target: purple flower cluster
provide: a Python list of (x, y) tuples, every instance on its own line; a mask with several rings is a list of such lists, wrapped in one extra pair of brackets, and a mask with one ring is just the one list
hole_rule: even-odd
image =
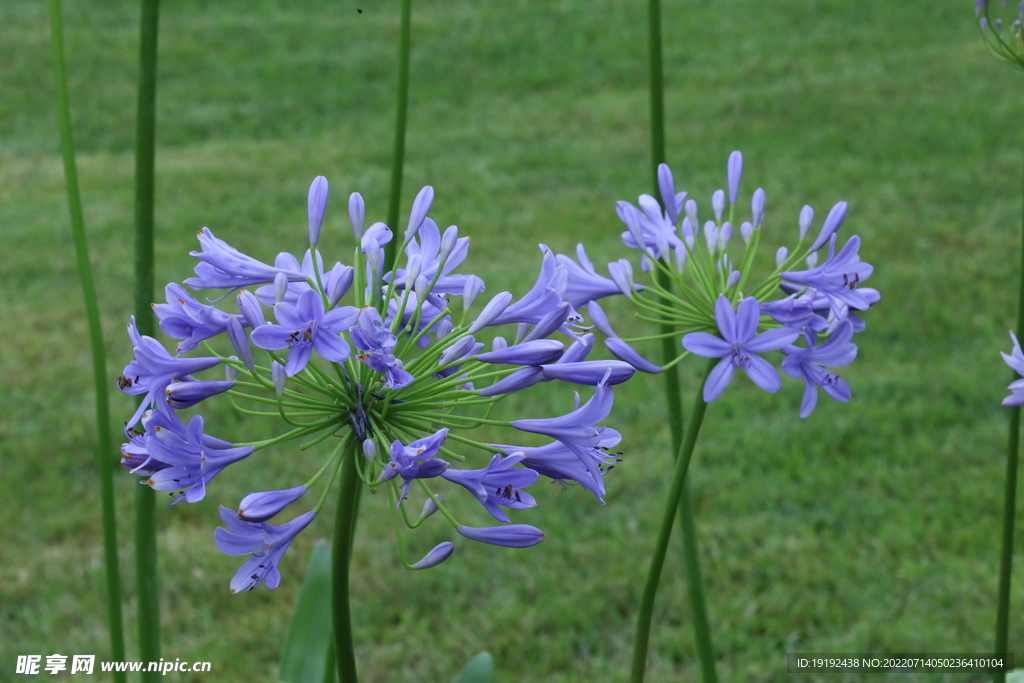
[[(393, 266), (387, 263), (387, 248), (396, 237), (383, 222), (364, 227), (366, 210), (358, 192), (349, 197), (349, 217), (357, 244), (352, 263), (327, 267), (317, 246), (329, 195), (327, 181), (319, 176), (310, 187), (308, 202), (309, 249), (301, 257), (281, 252), (270, 266), (239, 251), (203, 228), (194, 276), (183, 281), (191, 290), (222, 290), (200, 299), (175, 282), (166, 286), (166, 302), (152, 306), (164, 334), (180, 341), (172, 355), (158, 340), (138, 334), (133, 320), (128, 329), (135, 355), (117, 382), (122, 392), (144, 398), (127, 424), (122, 464), (145, 485), (170, 493), (173, 503), (202, 501), (210, 481), (229, 465), (290, 439), (303, 439), (303, 459), (314, 445), (329, 442), (334, 448), (305, 484), (251, 493), (234, 509), (220, 508), (224, 526), (216, 530), (217, 548), (229, 555), (248, 556), (231, 582), (232, 593), (280, 583), (280, 561), (295, 537), (313, 521), (343, 464), (349, 464), (367, 485), (386, 488), (394, 503), (393, 510), (411, 529), (438, 509), (462, 537), (503, 547), (528, 547), (544, 539), (539, 528), (513, 523), (508, 513), (534, 507), (537, 500), (525, 490), (543, 476), (566, 485), (577, 483), (603, 501), (606, 474), (617, 461), (618, 432), (602, 425), (612, 409), (613, 387), (646, 366), (617, 338), (607, 345), (620, 360), (588, 360), (595, 338), (578, 309), (589, 303), (589, 315), (604, 318), (593, 299), (622, 292), (640, 292), (627, 261), (616, 266), (612, 279), (599, 277), (580, 247), (580, 265), (563, 260), (542, 244), (540, 272), (531, 289), (518, 300), (509, 292), (497, 293), (471, 315), (486, 283), (477, 275), (456, 273), (468, 255), (469, 240), (454, 225), (442, 231), (430, 216), (434, 192), (425, 187), (416, 198)], [(594, 388), (592, 399), (563, 416), (501, 420), (481, 416), (481, 409), (511, 393), (554, 380)], [(287, 428), (280, 436), (259, 441), (231, 443), (208, 435), (202, 415), (179, 416), (214, 395), (226, 395), (244, 414), (285, 420)], [(468, 491), (499, 524), (490, 527), (461, 524), (430, 487), (444, 480)], [(499, 445), (473, 440), (471, 430), (484, 424), (509, 427), (552, 439), (542, 446)], [(438, 545), (417, 562), (407, 561), (399, 538), (403, 564), (414, 570), (433, 566), (449, 558), (455, 547), (450, 541)], [(268, 522), (317, 487), (323, 492), (309, 510), (278, 526)], [(410, 521), (407, 500), (418, 494), (427, 502), (420, 520)], [(453, 467), (482, 453), (481, 468)], [(224, 378), (198, 378), (199, 374), (221, 365)], [(678, 239), (664, 244), (655, 235), (653, 247), (670, 249), (682, 244)], [(188, 356), (202, 345), (204, 356)]]
[[(663, 163), (658, 171), (661, 201), (643, 194), (636, 205), (620, 200), (615, 209), (626, 228), (621, 237), (626, 247), (640, 251), (639, 270), (661, 274), (645, 285), (634, 284), (631, 261), (622, 258), (607, 265), (608, 279), (599, 274), (580, 243), (576, 260), (562, 254), (555, 258), (566, 271), (568, 297), (573, 307), (587, 306), (592, 323), (606, 336), (605, 345), (615, 357), (644, 372), (661, 371), (616, 334), (597, 299), (622, 294), (634, 302), (646, 315), (678, 330), (686, 353), (720, 360), (707, 377), (703, 393), (704, 402), (712, 402), (723, 394), (738, 369), (762, 389), (773, 394), (783, 387), (778, 371), (761, 354), (781, 350), (783, 373), (806, 384), (799, 415), (806, 419), (816, 406), (819, 387), (837, 401), (850, 401), (849, 385), (829, 368), (845, 367), (855, 359), (858, 350), (851, 338), (866, 327), (859, 315), (881, 300), (878, 291), (861, 285), (872, 275), (873, 267), (859, 259), (860, 237), (852, 235), (837, 253), (838, 231), (846, 218), (847, 202), (839, 202), (832, 208), (809, 247), (803, 249), (815, 212), (806, 205), (799, 216), (799, 242), (791, 255), (786, 246), (777, 249), (775, 270), (757, 286), (749, 284), (765, 218), (766, 196), (759, 188), (751, 196), (750, 217), (734, 229), (743, 165), (742, 154), (733, 151), (727, 166), (727, 188), (712, 193), (713, 220), (699, 223), (697, 203), (684, 192), (676, 193), (672, 172)], [(818, 266), (818, 251), (827, 245), (827, 256)], [(671, 282), (672, 291), (662, 286), (659, 281)], [(808, 269), (796, 269), (802, 260)], [(744, 250), (737, 254), (740, 239)]]

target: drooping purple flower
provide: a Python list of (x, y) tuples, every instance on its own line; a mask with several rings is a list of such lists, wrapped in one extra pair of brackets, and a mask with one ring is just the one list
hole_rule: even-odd
[(194, 270), (197, 277), (186, 279), (183, 283), (195, 289), (207, 289), (211, 288), (234, 289), (251, 285), (272, 283), (278, 273), (284, 273), (290, 282), (300, 282), (306, 280), (306, 275), (296, 270), (286, 269), (270, 266), (240, 252), (223, 241), (215, 237), (209, 229), (204, 227), (198, 235), (202, 251), (191, 251), (191, 255), (201, 261)]
[[(1010, 330), (1010, 335), (1014, 345), (1010, 355), (1000, 351), (1002, 357), (1009, 367), (1010, 367), (1019, 374), (1024, 375), (1024, 358), (1019, 341), (1014, 332)], [(1003, 399), (1002, 405), (1011, 406), (1019, 406), (1024, 405), (1024, 379), (1018, 379), (1008, 386), (1011, 395)]]
[(650, 374), (657, 374), (661, 372), (661, 368), (642, 357), (639, 353), (626, 342), (616, 337), (609, 337), (604, 342), (606, 347), (616, 358), (627, 363), (634, 368)]
[(399, 476), (403, 479), (399, 504), (408, 496), (412, 480), (420, 478), (433, 478), (443, 473), (450, 466), (447, 462), (435, 457), (447, 437), (448, 429), (444, 428), (433, 434), (412, 442), (406, 447), (399, 439), (393, 442), (390, 453), (391, 459), (384, 467), (378, 481), (384, 482)]
[(136, 412), (127, 423), (128, 428), (134, 426), (148, 407), (164, 402), (165, 391), (168, 385), (179, 379), (183, 379), (194, 373), (211, 368), (220, 363), (220, 359), (215, 357), (183, 358), (172, 356), (156, 339), (138, 334), (133, 315), (127, 329), (133, 345), (135, 359), (126, 366), (117, 383), (120, 390), (127, 395), (146, 395)]
[(857, 289), (858, 284), (869, 278), (873, 271), (873, 266), (860, 261), (858, 253), (860, 242), (859, 236), (853, 235), (840, 252), (835, 254), (836, 239), (834, 234), (829, 245), (828, 257), (823, 264), (807, 271), (789, 272), (782, 273), (783, 281), (814, 288), (821, 294), (829, 298), (832, 304), (832, 309), (838, 314), (843, 305), (858, 310), (866, 310), (871, 306), (871, 302), (864, 292)]
[(239, 506), (237, 516), (241, 519), (251, 522), (263, 522), (272, 518), (289, 505), (302, 497), (308, 489), (304, 485), (288, 489), (253, 493), (251, 493), (244, 497)]
[(239, 519), (236, 511), (220, 506), (220, 517), (227, 528), (219, 527), (215, 530), (216, 545), (222, 553), (231, 556), (254, 555), (240, 566), (230, 583), (230, 589), (232, 594), (253, 590), (265, 583), (270, 590), (279, 586), (281, 576), (278, 566), (284, 554), (297, 535), (308, 526), (315, 516), (315, 511), (310, 511), (282, 525), (277, 526), (266, 523), (251, 524)]
[(153, 304), (152, 308), (159, 321), (160, 328), (171, 338), (184, 340), (175, 347), (178, 354), (194, 350), (201, 342), (224, 332), (230, 319), (241, 320), (241, 316), (233, 316), (222, 311), (213, 306), (202, 304), (193, 297), (182, 287), (175, 283), (169, 283), (165, 288), (166, 304)]
[(325, 313), (322, 299), (316, 291), (308, 290), (301, 295), (296, 305), (283, 302), (274, 305), (275, 315), (279, 325), (263, 325), (252, 332), (251, 339), (256, 346), (270, 350), (290, 349), (285, 368), (288, 376), (293, 376), (305, 368), (310, 359), (313, 350), (328, 361), (343, 362), (349, 357), (349, 344), (339, 335), (354, 325), (359, 311), (351, 306), (336, 308)]
[(709, 374), (704, 387), (703, 398), (706, 403), (712, 402), (722, 394), (730, 382), (737, 368), (741, 368), (757, 386), (771, 393), (777, 392), (781, 387), (781, 381), (776, 370), (766, 361), (755, 354), (779, 349), (793, 342), (799, 335), (799, 331), (786, 328), (779, 328), (756, 334), (759, 323), (759, 309), (757, 301), (752, 297), (744, 298), (736, 312), (724, 295), (720, 295), (715, 306), (716, 321), (721, 337), (702, 332), (689, 333), (683, 339), (683, 347), (695, 355), (723, 359)]
[(596, 425), (606, 418), (610, 411), (614, 400), (613, 393), (606, 380), (597, 385), (594, 395), (585, 405), (579, 406), (571, 413), (556, 418), (526, 419), (511, 421), (512, 427), (524, 431), (546, 435), (557, 440), (575, 454), (593, 483), (593, 489), (599, 497), (603, 496), (604, 488), (601, 472), (603, 454), (598, 449), (614, 430)]
[(498, 325), (510, 323), (527, 323), (536, 324), (550, 311), (561, 304), (563, 299), (562, 290), (556, 288), (558, 283), (558, 275), (554, 255), (546, 245), (540, 244), (543, 255), (541, 269), (537, 280), (529, 292), (517, 301), (507, 306), (489, 325)]
[(153, 474), (143, 482), (155, 490), (164, 491), (181, 491), (173, 495), (175, 504), (183, 499), (190, 503), (198, 502), (205, 497), (206, 485), (227, 466), (244, 458), (253, 453), (254, 448), (237, 446), (204, 434), (204, 421), (201, 415), (193, 415), (184, 433), (174, 429), (165, 429), (158, 425), (154, 428), (152, 436), (147, 440), (147, 449), (153, 458), (169, 465)]
[(538, 474), (535, 470), (513, 467), (527, 457), (521, 454), (504, 457), (496, 454), (485, 469), (475, 470), (448, 469), (441, 473), (442, 478), (460, 485), (470, 491), (495, 519), (505, 523), (511, 522), (506, 513), (498, 507), (499, 505), (514, 509), (525, 509), (536, 506), (536, 500), (522, 489), (536, 482)]
[(854, 331), (851, 321), (843, 321), (823, 344), (817, 346), (817, 334), (808, 328), (804, 333), (806, 347), (786, 346), (781, 349), (786, 356), (782, 363), (782, 369), (788, 375), (796, 379), (802, 379), (806, 385), (800, 411), (800, 418), (806, 418), (813, 412), (817, 401), (817, 388), (821, 387), (831, 397), (841, 402), (849, 402), (851, 394), (849, 386), (841, 377), (825, 370), (823, 366), (832, 367), (842, 367), (850, 364), (857, 356), (857, 347), (851, 341)]
[(412, 565), (412, 569), (424, 569), (436, 566), (448, 559), (454, 551), (454, 544), (446, 541), (438, 544), (420, 560)]
[(530, 525), (520, 524), (513, 524), (499, 527), (469, 527), (460, 525), (457, 530), (461, 535), (472, 540), (505, 547), (516, 548), (530, 547), (539, 543), (544, 540), (544, 533), (539, 529)]

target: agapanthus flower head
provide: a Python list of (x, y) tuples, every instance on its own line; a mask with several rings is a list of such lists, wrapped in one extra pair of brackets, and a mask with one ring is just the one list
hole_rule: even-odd
[[(613, 406), (613, 386), (635, 374), (629, 361), (587, 358), (595, 346), (589, 323), (577, 309), (626, 288), (637, 293), (628, 260), (611, 268), (612, 278), (601, 277), (580, 247), (579, 263), (559, 257), (542, 244), (539, 274), (524, 294), (498, 293), (481, 306), (476, 301), (486, 288), (483, 278), (462, 271), (471, 241), (453, 225), (442, 231), (431, 217), (435, 191), (428, 186), (418, 193), (396, 250), (400, 258), (387, 270), (384, 249), (397, 235), (383, 222), (367, 224), (365, 204), (358, 193), (349, 194), (348, 213), (356, 243), (351, 264), (328, 260), (318, 249), (327, 206), (328, 180), (318, 175), (307, 193), (309, 248), (302, 254), (281, 250), (271, 266), (249, 256), (203, 229), (194, 274), (184, 284), (194, 289), (223, 289), (198, 301), (180, 285), (167, 286), (167, 303), (153, 307), (166, 333), (183, 341), (174, 357), (157, 341), (128, 328), (136, 355), (117, 384), (126, 393), (145, 397), (127, 426), (122, 463), (146, 485), (170, 492), (174, 503), (202, 501), (213, 479), (234, 463), (297, 438), (303, 441), (294, 456), (311, 478), (305, 482), (276, 482), (243, 498), (233, 511), (222, 507), (217, 547), (231, 555), (250, 555), (230, 583), (233, 593), (279, 585), (282, 556), (298, 533), (311, 524), (342, 467), (390, 498), (400, 536), (436, 511), (465, 538), (501, 546), (525, 548), (543, 540), (540, 529), (512, 521), (537, 503), (525, 489), (543, 475), (564, 483), (578, 481), (600, 499), (605, 491), (603, 476), (619, 458), (606, 450), (620, 441), (619, 432), (603, 425)], [(226, 397), (245, 414), (285, 421), (284, 433), (264, 440), (227, 442), (208, 435), (201, 413), (184, 422), (177, 411)], [(537, 385), (568, 392), (567, 385), (594, 387), (593, 398), (569, 413), (556, 418), (497, 419), (491, 410), (502, 397)], [(662, 195), (672, 198), (674, 212), (663, 213), (653, 196), (642, 199), (636, 218), (652, 259), (686, 248), (671, 225), (682, 209), (686, 193), (674, 194), (670, 173), (661, 179)], [(472, 438), (472, 430), (486, 424), (551, 435), (550, 446), (512, 451)], [(500, 527), (459, 520), (431, 487), (453, 485), (475, 497)], [(455, 547), (441, 542), (418, 561), (408, 560), (401, 537), (397, 546), (407, 569), (425, 569), (448, 559)], [(319, 502), (282, 525), (270, 524), (277, 515), (318, 497), (305, 494), (319, 488)], [(414, 498), (429, 501), (416, 524), (406, 510)], [(326, 460), (313, 463), (316, 444), (332, 446)], [(226, 378), (202, 376), (217, 365), (224, 365)], [(211, 356), (188, 357), (201, 343)]]

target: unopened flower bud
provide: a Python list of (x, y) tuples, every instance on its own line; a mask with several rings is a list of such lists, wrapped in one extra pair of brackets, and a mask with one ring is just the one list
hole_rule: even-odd
[(695, 244), (694, 231), (693, 227), (696, 223), (691, 223), (691, 218), (688, 216), (682, 220), (681, 230), (683, 237), (683, 239), (688, 249), (692, 250)]
[[(678, 201), (675, 193), (673, 176), (667, 164), (661, 163), (658, 167), (657, 173), (659, 189), (664, 207), (670, 221), (674, 226), (678, 221)], [(683, 196), (685, 199), (685, 192)]]
[(688, 256), (687, 248), (682, 245), (680, 245), (675, 248), (675, 265), (677, 273), (683, 273), (687, 260)]
[(244, 497), (239, 506), (237, 516), (245, 521), (257, 523), (271, 519), (289, 505), (302, 497), (307, 490), (306, 486), (298, 486), (290, 489), (251, 493)]
[(285, 367), (276, 361), (272, 362), (271, 372), (272, 382), (278, 397), (282, 396), (287, 378)]
[(317, 176), (310, 186), (308, 196), (308, 214), (309, 243), (312, 248), (317, 245), (324, 215), (328, 198), (328, 183), (325, 177)]
[(363, 199), (357, 191), (350, 195), (348, 208), (350, 221), (356, 240), (362, 240), (365, 215), (365, 204)]
[(458, 239), (458, 230), (457, 226), (453, 225), (446, 229), (442, 236), (438, 255), (441, 260), (445, 260), (451, 253), (455, 247)]
[[(233, 382), (237, 379), (238, 371), (236, 367), (230, 364), (225, 364), (225, 375), (226, 381)], [(239, 360), (236, 356), (232, 356), (228, 358), (231, 360)]]
[(419, 254), (414, 254), (408, 258), (405, 274), (405, 279), (407, 286), (415, 282), (416, 278), (420, 275), (422, 264), (422, 256)]
[(698, 215), (698, 210), (697, 203), (692, 199), (686, 200), (685, 207), (686, 215), (690, 222), (694, 226), (699, 226)]
[(777, 267), (781, 268), (788, 259), (788, 250), (784, 245), (777, 250), (776, 255), (776, 259)]
[(405, 236), (406, 240), (411, 240), (419, 230), (431, 208), (434, 197), (434, 189), (430, 186), (425, 186), (420, 191), (415, 198)]
[(736, 270), (732, 270), (727, 278), (726, 289), (731, 289), (736, 286), (739, 282), (741, 278), (741, 273)]
[(717, 226), (714, 221), (707, 221), (704, 226), (704, 234), (707, 247), (710, 254), (714, 255), (717, 249), (718, 243), (718, 231)]
[(419, 561), (411, 566), (414, 569), (424, 569), (433, 567), (445, 561), (454, 552), (454, 544), (446, 541), (441, 543), (436, 546), (425, 556)]
[(720, 250), (725, 250), (733, 234), (733, 226), (727, 220), (720, 228), (718, 236), (718, 246)]
[(746, 221), (741, 224), (740, 231), (741, 236), (745, 244), (750, 244), (753, 237), (754, 231), (754, 225)]
[(237, 295), (237, 304), (240, 312), (248, 326), (252, 329), (267, 324), (260, 304), (256, 296), (247, 290), (241, 290)]
[(430, 293), (430, 283), (424, 275), (419, 275), (416, 279), (413, 286), (413, 290), (420, 301), (425, 300)]
[(368, 462), (372, 464), (375, 460), (377, 448), (374, 439), (368, 438), (362, 442), (362, 449), (364, 456)]
[[(424, 502), (419, 519), (422, 520), (427, 518), (434, 514), (439, 509), (433, 497), (431, 497)], [(440, 500), (440, 494), (435, 494), (438, 500)]]
[(286, 274), (282, 272), (278, 272), (275, 276), (274, 281), (274, 292), (275, 302), (278, 303), (282, 302), (287, 294), (288, 286), (288, 278)]
[(815, 251), (825, 245), (841, 226), (845, 218), (847, 210), (847, 202), (841, 200), (831, 209), (824, 222), (821, 231), (811, 247), (811, 251)]
[(725, 194), (723, 190), (719, 189), (714, 192), (712, 196), (712, 206), (715, 217), (716, 224), (721, 222), (725, 204)]
[(816, 268), (818, 261), (818, 252), (812, 252), (806, 259), (806, 263), (809, 268)]
[(624, 295), (628, 297), (632, 297), (635, 290), (632, 267), (629, 261), (625, 259), (620, 259), (619, 261), (608, 264), (608, 270), (610, 277)]
[(514, 343), (520, 343), (524, 339), (530, 328), (530, 324), (525, 322), (517, 323), (516, 332)]
[(766, 200), (765, 192), (762, 188), (758, 188), (754, 193), (751, 201), (752, 219), (754, 227), (760, 227), (762, 223), (764, 215)]
[(492, 342), (492, 351), (499, 351), (504, 349), (508, 347), (507, 341), (501, 336), (496, 336)]
[(484, 291), (484, 283), (482, 279), (475, 275), (468, 275), (463, 290), (463, 308), (466, 309), (470, 308), (478, 295)]
[(251, 349), (248, 338), (238, 317), (233, 316), (228, 318), (227, 323), (227, 331), (229, 339), (242, 361), (251, 373), (254, 369), (254, 363)]
[(453, 328), (453, 325), (450, 317), (446, 316), (437, 326), (437, 329), (435, 333), (435, 338), (437, 342), (439, 342), (450, 334)]
[(729, 192), (729, 200), (730, 204), (735, 204), (737, 200), (739, 187), (741, 180), (743, 165), (743, 160), (741, 152), (737, 151), (733, 151), (729, 158), (727, 166), (727, 181)]
[(495, 295), (484, 308), (470, 327), (468, 331), (470, 334), (474, 334), (488, 325), (504, 312), (511, 302), (513, 295), (509, 292), (502, 292)]
[(328, 303), (330, 308), (336, 306), (341, 299), (352, 285), (354, 278), (354, 267), (336, 263), (333, 269), (327, 274), (325, 285), (327, 291)]

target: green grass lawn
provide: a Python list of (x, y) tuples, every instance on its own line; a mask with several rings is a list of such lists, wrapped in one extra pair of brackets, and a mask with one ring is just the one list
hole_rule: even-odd
[[(715, 648), (724, 681), (799, 681), (785, 672), (785, 652), (984, 652), (992, 650), (1007, 419), (999, 405), (1011, 376), (997, 352), (1009, 350), (1018, 283), (1024, 104), (1021, 76), (988, 56), (977, 33), (971, 3), (810, 0), (665, 0), (664, 17), (668, 156), (677, 181), (709, 213), (710, 194), (724, 184), (728, 153), (739, 148), (746, 158), (743, 198), (760, 185), (769, 196), (763, 262), (795, 237), (799, 207), (808, 202), (821, 219), (839, 199), (850, 204), (843, 233), (860, 235), (883, 301), (869, 314), (857, 361), (846, 373), (854, 399), (844, 406), (823, 397), (811, 419), (797, 419), (802, 385), (791, 380), (773, 397), (740, 377), (709, 410), (691, 471)], [(527, 291), (539, 266), (538, 242), (567, 253), (582, 239), (598, 264), (625, 256), (613, 202), (649, 192), (645, 2), (551, 0), (414, 2), (411, 104), (404, 209), (424, 183), (436, 187), (435, 219), (474, 237), (464, 272), (477, 272), (492, 291)], [(397, 1), (294, 2), (166, 2), (161, 15), (157, 143), (157, 283), (189, 277), (196, 231), (203, 227), (260, 259), (306, 248), (305, 191), (314, 175), (327, 175), (333, 192), (320, 248), (339, 259), (352, 253), (343, 197), (360, 190), (372, 221), (385, 218), (399, 7)], [(89, 351), (65, 203), (44, 3), (14, 0), (0, 5), (0, 330), (0, 679), (7, 679), (19, 654), (107, 654)], [(500, 683), (625, 682), (635, 614), (669, 477), (668, 437), (659, 377), (641, 376), (617, 390), (611, 424), (623, 432), (625, 460), (609, 477), (606, 507), (580, 489), (536, 484), (539, 506), (513, 519), (545, 529), (543, 545), (514, 551), (461, 541), (449, 562), (427, 572), (406, 572), (398, 563), (384, 497), (365, 496), (359, 525), (352, 587), (360, 670), (366, 683), (445, 682), (479, 649), (494, 653)], [(211, 660), (214, 672), (189, 681), (271, 681), (311, 547), (331, 534), (330, 506), (287, 553), (280, 589), (232, 596), (226, 587), (239, 562), (216, 552), (217, 504), (234, 505), (246, 492), (297, 485), (320, 464), (284, 449), (252, 457), (217, 480), (203, 503), (158, 510), (164, 659)], [(131, 308), (133, 152), (138, 2), (67, 1), (65, 11), (71, 97), (87, 225), (107, 338), (111, 386), (131, 353), (124, 327)], [(655, 614), (649, 682), (674, 683), (698, 678), (680, 549), (675, 538)], [(125, 614), (134, 635), (133, 477), (116, 477)], [(572, 407), (571, 391), (544, 385), (501, 405), (505, 417), (554, 415)], [(250, 426), (221, 405), (207, 416), (218, 437), (247, 440), (271, 433), (270, 425)], [(1024, 575), (1017, 571), (1009, 649), (1024, 654)], [(452, 535), (440, 521), (415, 538), (421, 550)], [(702, 360), (682, 370), (690, 405)], [(136, 404), (112, 391), (118, 424)], [(621, 329), (651, 330), (614, 305)]]

